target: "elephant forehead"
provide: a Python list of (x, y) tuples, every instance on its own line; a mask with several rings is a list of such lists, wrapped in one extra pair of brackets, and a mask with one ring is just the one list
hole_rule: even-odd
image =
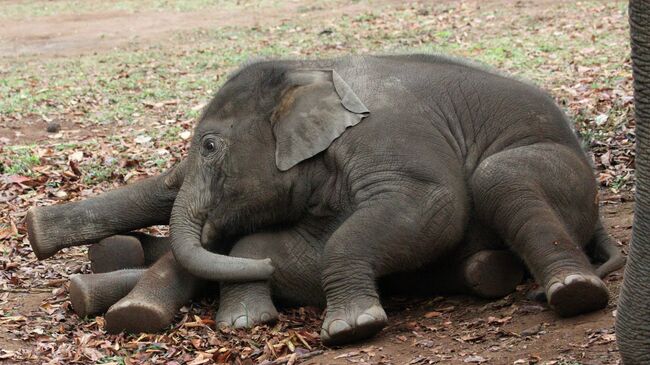
[(205, 116), (197, 126), (195, 134), (200, 136), (206, 133), (215, 133), (222, 134), (226, 133), (232, 129), (236, 125), (240, 119), (235, 116), (222, 117), (218, 116)]

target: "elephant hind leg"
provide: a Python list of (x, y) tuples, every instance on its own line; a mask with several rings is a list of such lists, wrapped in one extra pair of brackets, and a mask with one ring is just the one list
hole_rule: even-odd
[(85, 274), (79, 274), (70, 277), (70, 298), (73, 310), (81, 317), (94, 316), (105, 312), (108, 308), (128, 294), (133, 288), (144, 273), (145, 269), (129, 269), (109, 272), (105, 273)]
[(583, 250), (593, 235), (597, 219), (597, 206), (596, 193), (591, 169), (578, 151), (565, 146), (549, 143), (514, 148), (490, 156), (480, 164), (471, 179), (472, 191), (477, 213), (481, 219), (492, 226), (511, 249), (522, 258), (536, 280), (545, 290), (550, 305), (560, 316), (571, 316), (606, 307), (609, 297), (607, 289), (594, 270)]
[(132, 332), (154, 332), (159, 331), (171, 324), (176, 313), (180, 307), (188, 302), (198, 291), (204, 282), (186, 272), (175, 260), (171, 252), (168, 252), (142, 274), (142, 277), (127, 295), (109, 308), (105, 316), (107, 333), (117, 333), (121, 331)]
[(379, 280), (379, 288), (382, 296), (401, 295), (428, 296), (440, 294), (467, 294), (485, 298), (500, 298), (513, 292), (523, 279), (525, 269), (523, 264), (511, 251), (504, 249), (482, 249), (471, 253), (466, 256), (454, 255), (442, 258), (419, 270), (392, 274)]

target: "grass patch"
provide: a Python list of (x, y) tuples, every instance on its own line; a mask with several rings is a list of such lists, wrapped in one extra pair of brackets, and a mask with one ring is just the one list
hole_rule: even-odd
[(33, 147), (35, 146), (23, 146), (19, 147), (11, 147), (7, 148), (4, 160), (6, 161), (6, 166), (0, 166), (0, 173), (9, 175), (36, 176), (32, 168), (39, 165), (41, 161), (40, 157), (34, 152)]

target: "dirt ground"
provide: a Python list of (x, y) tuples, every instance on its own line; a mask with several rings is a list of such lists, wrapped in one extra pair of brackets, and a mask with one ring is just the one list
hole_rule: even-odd
[(336, 16), (342, 14), (356, 14), (376, 6), (380, 7), (400, 3), (394, 0), (380, 0), (361, 3), (336, 0), (326, 4), (313, 1), (294, 1), (276, 4), (258, 5), (251, 3), (250, 10), (245, 12), (240, 9), (215, 9), (186, 12), (162, 11), (145, 11), (133, 13), (121, 11), (75, 15), (65, 15), (48, 17), (35, 22), (20, 20), (8, 20), (0, 23), (0, 56), (15, 56), (29, 54), (48, 55), (73, 55), (85, 52), (95, 52), (121, 46), (128, 43), (141, 42), (164, 38), (174, 32), (205, 27), (248, 26), (278, 24), (285, 20), (297, 17), (308, 19)]
[[(374, 338), (359, 344), (338, 349), (327, 349), (321, 354), (301, 361), (307, 364), (347, 364), (354, 363), (393, 364), (536, 364), (619, 364), (613, 327), (616, 304), (622, 272), (618, 270), (605, 279), (612, 298), (607, 309), (569, 319), (560, 319), (544, 305), (527, 300), (525, 294), (534, 284), (522, 284), (516, 293), (498, 301), (487, 301), (458, 296), (421, 299), (388, 298), (386, 305), (390, 325)], [(319, 18), (342, 13), (354, 14), (370, 8), (379, 8), (392, 5), (397, 1), (347, 2), (337, 0), (329, 4), (291, 1), (279, 6), (251, 6), (251, 12), (244, 13), (229, 9), (179, 13), (166, 11), (128, 13), (120, 11), (77, 15), (65, 15), (42, 18), (37, 21), (0, 21), (0, 56), (9, 59), (13, 57), (70, 57), (122, 47), (135, 47), (152, 39), (164, 39), (177, 31), (212, 26), (274, 24), (291, 17)], [(602, 212), (606, 226), (625, 252), (631, 233), (633, 203), (628, 195), (616, 196), (602, 192)], [(13, 308), (26, 317), (42, 309), (45, 298), (51, 296), (51, 292), (13, 291), (0, 288), (0, 299), (3, 309)], [(48, 138), (42, 126), (26, 123), (18, 135), (15, 128), (0, 130), (0, 135), (15, 144), (38, 141)], [(17, 341), (4, 328), (0, 333), (0, 349), (13, 350), (33, 346), (28, 342)], [(97, 130), (86, 130), (69, 136), (74, 138), (110, 132), (100, 126)], [(497, 6), (516, 1), (491, 1), (484, 6)], [(72, 259), (61, 257), (61, 262)], [(75, 128), (63, 125), (66, 130)]]

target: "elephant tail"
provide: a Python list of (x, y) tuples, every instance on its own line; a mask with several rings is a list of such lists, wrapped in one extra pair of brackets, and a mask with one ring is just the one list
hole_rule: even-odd
[(587, 248), (591, 260), (600, 263), (595, 269), (596, 273), (599, 277), (603, 278), (612, 272), (622, 268), (625, 264), (625, 257), (617, 245), (615, 240), (611, 237), (604, 227), (601, 220), (599, 219), (592, 239)]

